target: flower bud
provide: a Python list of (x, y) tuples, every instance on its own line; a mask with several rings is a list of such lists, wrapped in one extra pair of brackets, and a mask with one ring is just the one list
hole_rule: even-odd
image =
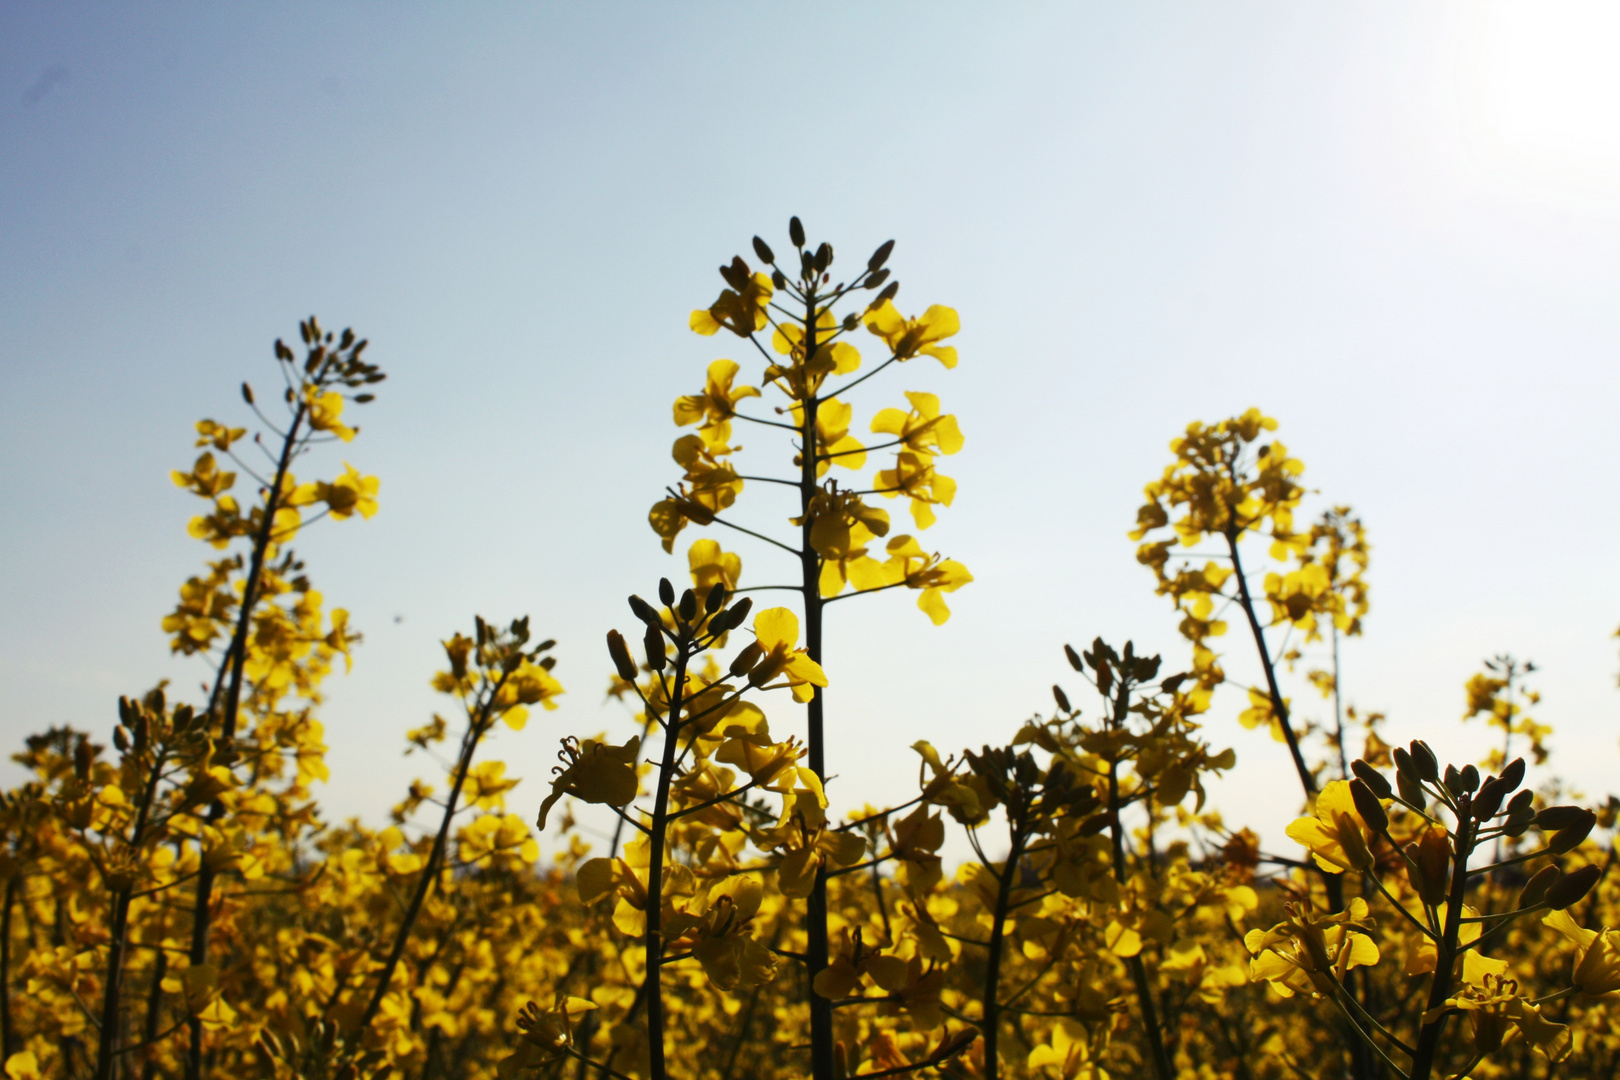
[(1445, 768), (1442, 781), (1444, 785), (1454, 798), (1462, 795), (1465, 790), (1462, 774), (1452, 765), (1448, 764)]
[(774, 263), (774, 254), (767, 244), (757, 235), (753, 237), (753, 247), (756, 254), (761, 261), (766, 264), (770, 264)]
[(1475, 819), (1482, 822), (1494, 817), (1499, 810), (1504, 796), (1509, 789), (1501, 778), (1493, 778), (1482, 785), (1472, 804), (1472, 814)]
[(619, 631), (613, 630), (607, 633), (608, 650), (621, 679), (627, 682), (634, 682), (637, 676), (637, 669), (630, 655), (625, 640)]
[(644, 647), (648, 665), (655, 671), (663, 671), (668, 663), (663, 634), (659, 628), (648, 625), (644, 639)]
[(1449, 882), (1450, 845), (1444, 832), (1436, 829), (1427, 830), (1416, 844), (1409, 845), (1407, 850), (1412, 862), (1409, 872), (1413, 887), (1425, 904), (1436, 905), (1446, 900)]
[(1393, 791), (1387, 779), (1376, 769), (1363, 760), (1359, 759), (1351, 763), (1351, 770), (1371, 791), (1379, 799), (1389, 799), (1393, 797)]
[(675, 595), (673, 586), (667, 578), (661, 578), (658, 586), (659, 598), (665, 607), (673, 607), (675, 602)]
[(757, 640), (750, 643), (733, 658), (728, 671), (732, 677), (741, 677), (753, 669), (763, 654), (763, 649)]
[(689, 624), (695, 619), (697, 612), (697, 603), (696, 596), (690, 588), (683, 592), (679, 604), (679, 613), (682, 621)]
[(1066, 644), (1064, 650), (1067, 659), (1075, 671), (1084, 673), (1084, 666), (1079, 656), (1071, 646)]
[(1340, 812), (1336, 815), (1337, 834), (1352, 869), (1358, 872), (1366, 872), (1372, 869), (1374, 861), (1361, 830), (1359, 823), (1348, 814)]
[(801, 221), (797, 216), (792, 216), (790, 220), (789, 228), (790, 240), (797, 248), (803, 248), (805, 241), (805, 233)]
[(1552, 831), (1561, 830), (1582, 820), (1590, 812), (1578, 806), (1563, 805), (1543, 808), (1536, 816), (1535, 823), (1539, 829)]
[(1506, 784), (1506, 790), (1510, 792), (1518, 788), (1523, 781), (1526, 769), (1525, 763), (1522, 757), (1516, 759), (1505, 767), (1499, 779)]
[(1463, 791), (1472, 793), (1480, 787), (1480, 777), (1477, 767), (1472, 764), (1468, 764), (1461, 770), (1460, 779)]
[(1558, 830), (1547, 842), (1547, 850), (1553, 854), (1563, 854), (1579, 846), (1588, 836), (1596, 824), (1596, 815), (1588, 810), (1583, 810), (1583, 818)]
[(896, 242), (892, 239), (882, 244), (869, 259), (868, 268), (871, 272), (876, 272), (881, 269), (889, 257)]
[(1419, 779), (1434, 783), (1439, 781), (1440, 775), (1438, 760), (1430, 747), (1421, 740), (1414, 740), (1410, 745), (1410, 754), (1414, 767)]
[(631, 595), (627, 600), (634, 615), (649, 626), (657, 627), (661, 625), (661, 619), (657, 612), (644, 600), (636, 595)]
[(1397, 786), (1401, 799), (1405, 802), (1420, 809), (1427, 805), (1427, 795), (1413, 772), (1397, 772)]
[(1518, 903), (1518, 910), (1534, 907), (1544, 899), (1549, 889), (1559, 878), (1561, 873), (1558, 867), (1549, 865), (1542, 868), (1529, 878), (1521, 890)]
[(1407, 750), (1400, 747), (1393, 747), (1391, 754), (1397, 773), (1409, 773), (1416, 774), (1416, 766)]
[(1376, 833), (1382, 833), (1388, 826), (1388, 817), (1378, 797), (1367, 783), (1359, 777), (1350, 782), (1350, 790), (1355, 807), (1364, 822)]
[(1054, 684), (1052, 688), (1054, 697), (1060, 712), (1067, 713), (1071, 712), (1070, 704), (1064, 692), (1060, 686)]
[(723, 607), (727, 597), (727, 590), (723, 584), (715, 584), (708, 592), (705, 598), (705, 612), (712, 616)]
[(1594, 864), (1588, 864), (1554, 882), (1546, 893), (1545, 900), (1548, 906), (1554, 910), (1564, 910), (1584, 898), (1602, 876), (1602, 869)]

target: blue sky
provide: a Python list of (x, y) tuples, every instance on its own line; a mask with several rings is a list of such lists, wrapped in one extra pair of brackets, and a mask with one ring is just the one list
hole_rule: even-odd
[[(1125, 538), (1141, 494), (1184, 424), (1262, 406), (1327, 501), (1354, 505), (1375, 543), (1367, 637), (1345, 648), (1348, 698), (1465, 760), (1485, 737), (1460, 725), (1463, 680), (1503, 649), (1536, 660), (1559, 773), (1596, 797), (1611, 790), (1620, 715), (1620, 578), (1613, 561), (1620, 213), (1620, 18), (1602, 5), (1131, 4), (633, 5), (8, 5), (0, 10), (0, 686), (0, 742), (58, 722), (109, 729), (116, 697), (166, 676), (193, 686), (204, 673), (169, 657), (158, 620), (208, 552), (183, 531), (193, 508), (166, 473), (191, 461), (190, 425), (202, 415), (243, 422), (236, 384), (273, 380), (270, 344), (310, 313), (365, 334), (390, 378), (345, 457), (384, 481), (376, 519), (315, 527), (300, 545), (329, 604), (347, 607), (368, 639), (326, 707), (333, 814), (381, 814), (419, 767), (397, 751), (433, 708), (437, 641), (472, 621), (527, 613), (558, 645), (566, 706), (497, 746), (515, 775), (544, 776), (558, 737), (624, 723), (602, 700), (605, 630), (630, 621), (622, 598), (680, 570), (645, 525), (646, 509), (675, 478), (669, 405), (735, 344), (691, 335), (685, 318), (720, 288), (714, 269), (760, 232), (782, 249), (790, 213), (852, 260), (893, 236), (903, 309), (948, 303), (962, 313), (958, 370), (910, 366), (864, 401), (865, 415), (911, 389), (938, 392), (968, 438), (952, 466), (961, 494), (925, 539), (975, 572), (942, 629), (894, 594), (835, 608), (827, 652), (834, 797), (844, 804), (906, 798), (918, 737), (951, 748), (1007, 738), (1068, 674), (1060, 645), (1102, 635), (1182, 660), (1174, 618)], [(1230, 722), (1243, 694), (1228, 692), (1209, 729), (1241, 762), (1216, 801), (1275, 838), (1296, 805), (1284, 750)], [(771, 578), (772, 553), (743, 546), (746, 584)], [(1227, 666), (1235, 679), (1256, 675), (1235, 633)]]

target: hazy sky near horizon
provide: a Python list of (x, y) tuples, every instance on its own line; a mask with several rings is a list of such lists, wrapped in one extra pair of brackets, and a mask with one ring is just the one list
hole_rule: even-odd
[[(311, 312), (372, 339), (371, 357), (390, 373), (355, 442), (304, 467), (310, 476), (349, 461), (383, 480), (375, 519), (317, 525), (298, 543), (330, 605), (346, 607), (367, 639), (326, 705), (330, 814), (379, 817), (427, 762), (402, 758), (403, 734), (441, 706), (426, 684), (452, 631), (526, 612), (558, 645), (564, 705), (494, 746), (525, 784), (513, 807), (532, 815), (560, 735), (626, 729), (622, 710), (604, 701), (606, 629), (632, 622), (622, 598), (682, 572), (645, 525), (646, 509), (675, 478), (669, 405), (720, 355), (752, 365), (734, 339), (695, 337), (685, 319), (721, 288), (715, 269), (760, 233), (782, 250), (790, 213), (852, 263), (892, 236), (902, 309), (947, 302), (962, 313), (959, 369), (918, 360), (863, 399), (863, 416), (914, 389), (938, 392), (968, 438), (948, 467), (961, 493), (924, 539), (975, 573), (939, 629), (899, 594), (835, 606), (828, 631), (830, 758), (839, 806), (908, 798), (919, 737), (950, 748), (1006, 739), (1060, 680), (1087, 707), (1060, 647), (1101, 635), (1185, 662), (1175, 618), (1124, 534), (1186, 422), (1262, 406), (1322, 496), (1360, 512), (1374, 542), (1368, 634), (1344, 649), (1348, 700), (1390, 714), (1388, 732), (1474, 758), (1487, 736), (1460, 724), (1463, 680), (1501, 650), (1536, 660), (1557, 773), (1596, 797), (1613, 791), (1620, 721), (1616, 375), (1620, 303), (1620, 9), (1604, 4), (919, 4), (725, 5), (97, 5), (12, 2), (0, 10), (0, 745), (61, 722), (108, 734), (117, 698), (166, 676), (188, 689), (206, 672), (170, 657), (158, 621), (210, 551), (184, 533), (195, 505), (166, 475), (190, 463), (195, 419), (246, 420), (237, 383), (273, 384), (271, 342)], [(1227, 689), (1208, 730), (1240, 763), (1214, 794), (1230, 820), (1279, 836), (1297, 794), (1284, 749), (1231, 721), (1244, 695)], [(776, 577), (774, 553), (742, 545), (745, 585)], [(1223, 643), (1234, 680), (1256, 676), (1238, 627)], [(1303, 716), (1325, 712), (1297, 681), (1290, 690)], [(793, 731), (796, 710), (778, 702), (772, 727)]]

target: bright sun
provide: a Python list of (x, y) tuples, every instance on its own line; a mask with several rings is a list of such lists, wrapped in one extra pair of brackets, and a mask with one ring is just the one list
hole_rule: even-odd
[(1538, 2), (1496, 4), (1478, 9), (1465, 105), (1475, 134), (1518, 167), (1608, 185), (1620, 183), (1620, 2)]

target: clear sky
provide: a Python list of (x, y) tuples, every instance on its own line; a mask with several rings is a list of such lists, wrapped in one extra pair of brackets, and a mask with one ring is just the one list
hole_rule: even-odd
[[(974, 571), (942, 629), (894, 593), (835, 607), (828, 631), (830, 758), (840, 805), (908, 797), (918, 737), (948, 748), (1006, 739), (1062, 679), (1078, 691), (1059, 648), (1101, 634), (1185, 661), (1174, 617), (1124, 535), (1183, 425), (1262, 406), (1322, 497), (1358, 509), (1374, 543), (1368, 635), (1344, 650), (1348, 699), (1465, 760), (1486, 740), (1460, 724), (1463, 682), (1485, 656), (1505, 650), (1536, 660), (1559, 773), (1596, 797), (1615, 789), (1620, 572), (1615, 567), (1620, 212), (1620, 9), (1600, 4), (1006, 4), (95, 5), (17, 2), (0, 9), (0, 743), (59, 722), (108, 733), (116, 698), (167, 676), (192, 687), (204, 671), (170, 659), (158, 621), (210, 551), (184, 533), (194, 505), (166, 476), (192, 459), (191, 424), (202, 415), (243, 422), (237, 383), (275, 379), (269, 344), (310, 313), (365, 334), (390, 377), (345, 457), (384, 482), (372, 521), (318, 525), (299, 543), (329, 604), (347, 607), (367, 640), (326, 708), (333, 814), (381, 815), (420, 764), (400, 757), (403, 733), (439, 706), (427, 685), (443, 638), (472, 621), (528, 613), (557, 646), (566, 705), (497, 744), (535, 806), (559, 736), (625, 724), (603, 697), (606, 629), (632, 622), (622, 599), (682, 570), (645, 526), (646, 509), (672, 480), (670, 403), (737, 343), (691, 335), (685, 319), (721, 287), (714, 269), (761, 232), (781, 250), (790, 213), (852, 260), (893, 236), (903, 309), (947, 302), (962, 313), (958, 370), (919, 361), (866, 400), (868, 411), (907, 390), (938, 391), (968, 438), (950, 465), (961, 494), (925, 539)], [(1278, 842), (1297, 792), (1282, 748), (1231, 721), (1243, 693), (1226, 691), (1208, 732), (1240, 757), (1216, 801)], [(773, 553), (743, 546), (746, 585), (773, 578)], [(1236, 680), (1256, 677), (1243, 639), (1229, 636), (1227, 668)], [(1296, 684), (1297, 708), (1322, 713)]]

